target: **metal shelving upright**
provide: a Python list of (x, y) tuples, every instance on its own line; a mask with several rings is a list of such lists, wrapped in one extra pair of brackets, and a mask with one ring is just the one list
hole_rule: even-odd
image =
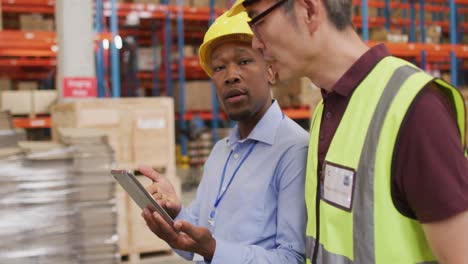
[[(219, 113), (218, 112), (219, 107), (216, 93), (216, 88), (212, 80), (211, 82), (212, 106), (213, 119), (212, 120), (212, 132), (213, 142), (216, 142), (218, 139)], [(215, 20), (215, 0), (210, 0), (209, 3), (210, 12), (209, 13), (209, 25), (211, 25)]]
[(111, 59), (111, 68), (112, 90), (112, 97), (116, 98), (120, 97), (121, 93), (120, 76), (120, 67), (119, 50), (117, 46), (116, 47), (117, 42), (117, 38), (120, 38), (119, 31), (118, 18), (116, 8), (117, 10), (117, 0), (111, 0), (111, 8), (110, 23), (110, 27), (112, 35), (112, 41), (110, 41)]
[[(450, 41), (452, 45), (454, 45), (458, 44), (457, 37), (457, 22), (456, 17), (457, 9), (456, 5), (455, 0), (449, 0), (450, 12)], [(458, 85), (458, 66), (457, 59), (456, 55), (454, 51), (450, 51), (450, 62), (451, 80), (453, 85), (457, 87)]]
[[(178, 75), (179, 81), (178, 85), (179, 91), (179, 114), (180, 116), (179, 121), (180, 131), (186, 131), (187, 127), (187, 123), (185, 119), (185, 77), (184, 54), (184, 20), (182, 8), (183, 6), (183, 0), (177, 0), (178, 7), (177, 18), (177, 33), (178, 55)], [(180, 138), (181, 152), (183, 156), (187, 155), (187, 143), (188, 145), (187, 133), (181, 133)]]
[[(97, 81), (98, 97), (106, 97), (105, 82), (104, 58), (104, 50), (103, 43), (100, 41), (97, 42), (96, 61), (96, 75)], [(100, 34), (104, 32), (104, 27), (103, 4), (103, 0), (96, 0), (95, 5), (95, 30), (96, 34)]]

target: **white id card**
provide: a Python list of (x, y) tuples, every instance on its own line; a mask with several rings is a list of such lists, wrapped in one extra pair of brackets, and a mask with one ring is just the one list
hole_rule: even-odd
[(203, 261), (204, 261), (204, 257), (198, 254), (194, 253), (194, 255), (192, 261), (196, 262)]
[(351, 212), (352, 205), (354, 188), (355, 172), (353, 169), (349, 168), (339, 165), (330, 163), (325, 160), (325, 166), (323, 170), (324, 175), (324, 179), (322, 199), (331, 204), (338, 207)]

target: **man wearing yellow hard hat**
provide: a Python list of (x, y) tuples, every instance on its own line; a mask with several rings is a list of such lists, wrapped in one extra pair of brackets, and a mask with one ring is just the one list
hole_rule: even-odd
[(305, 194), (308, 213), (306, 256), (308, 263), (332, 264), (343, 263), (454, 263), (468, 263), (468, 161), (466, 157), (466, 112), (463, 98), (455, 88), (445, 81), (431, 76), (407, 61), (392, 56), (383, 43), (369, 48), (356, 32), (352, 20), (352, 0), (238, 0), (228, 15), (246, 10), (251, 18), (249, 24), (255, 35), (252, 41), (253, 47), (261, 52), (282, 81), (300, 77), (307, 77), (322, 90), (323, 100), (316, 108), (312, 123), (308, 158)]
[(228, 137), (217, 142), (205, 164), (203, 177), (198, 189), (196, 199), (189, 207), (183, 208), (172, 187), (168, 181), (149, 168), (143, 168), (139, 170), (155, 182), (147, 189), (175, 219), (175, 229), (182, 232), (177, 233), (156, 214), (152, 214), (146, 209), (143, 215), (150, 229), (169, 244), (180, 256), (200, 263), (225, 264), (260, 263), (287, 264), (303, 263), (305, 258), (305, 229), (306, 219), (304, 197), (304, 183), (308, 133), (282, 113), (277, 102), (271, 99), (270, 84), (275, 83), (275, 76), (259, 52), (251, 48), (252, 33), (247, 23), (247, 14), (243, 12), (231, 17), (221, 15), (206, 33), (199, 52), (201, 66), (213, 80), (221, 107), (236, 124)]

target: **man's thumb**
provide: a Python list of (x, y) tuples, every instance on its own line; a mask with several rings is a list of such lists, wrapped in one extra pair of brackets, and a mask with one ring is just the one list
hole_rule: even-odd
[(174, 225), (175, 228), (179, 231), (183, 232), (195, 240), (197, 240), (198, 236), (197, 230), (196, 230), (195, 226), (191, 225), (189, 222), (185, 221), (177, 221)]

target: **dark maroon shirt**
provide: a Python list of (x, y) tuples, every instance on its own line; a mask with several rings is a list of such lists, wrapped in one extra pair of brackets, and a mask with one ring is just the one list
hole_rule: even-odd
[[(392, 189), (392, 196), (395, 206), (402, 214), (426, 223), (446, 219), (468, 209), (468, 161), (464, 156), (460, 143), (460, 134), (457, 127), (453, 106), (449, 102), (437, 89), (435, 84), (428, 84), (415, 100), (408, 112), (398, 138), (393, 162)], [(319, 167), (321, 168), (332, 139), (343, 116), (352, 94), (355, 89), (379, 61), (390, 54), (385, 45), (381, 44), (372, 48), (360, 58), (354, 64), (335, 84), (330, 93), (322, 90), (324, 101), (324, 112), (320, 130), (318, 151)]]

